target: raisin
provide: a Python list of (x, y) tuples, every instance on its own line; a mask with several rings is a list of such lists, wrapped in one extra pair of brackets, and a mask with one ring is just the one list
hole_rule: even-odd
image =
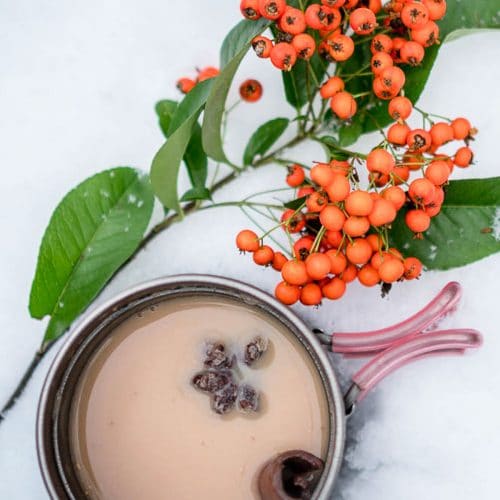
[(227, 353), (223, 344), (219, 343), (209, 343), (206, 348), (204, 364), (207, 367), (215, 369), (227, 368), (231, 368), (233, 364), (233, 356)]
[(249, 366), (261, 358), (263, 354), (268, 348), (268, 340), (258, 336), (246, 345), (244, 353), (244, 362)]
[(192, 380), (192, 384), (198, 389), (205, 392), (213, 393), (216, 391), (222, 389), (226, 385), (232, 381), (232, 375), (230, 371), (226, 370), (217, 371), (205, 370), (206, 371), (199, 372), (194, 376)]
[(214, 411), (219, 414), (224, 414), (230, 411), (234, 408), (237, 399), (238, 393), (238, 386), (234, 382), (230, 382), (220, 389), (215, 392), (214, 395), (212, 405)]
[(238, 396), (238, 405), (240, 409), (244, 412), (254, 412), (258, 411), (259, 403), (259, 396), (256, 390), (250, 385), (244, 384), (239, 387)]

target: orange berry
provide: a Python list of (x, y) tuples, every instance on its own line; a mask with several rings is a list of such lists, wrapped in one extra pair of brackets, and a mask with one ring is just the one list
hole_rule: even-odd
[(334, 174), (334, 177), (331, 183), (326, 187), (326, 191), (331, 202), (339, 202), (345, 200), (349, 194), (350, 190), (350, 184), (347, 178), (340, 174)]
[(325, 284), (322, 288), (322, 292), (325, 297), (331, 300), (336, 300), (343, 296), (345, 292), (346, 288), (346, 282), (338, 277), (334, 277)]
[(288, 260), (286, 256), (281, 252), (274, 252), (274, 254), (272, 262), (272, 267), (277, 271), (281, 271), (283, 266)]
[(358, 271), (357, 267), (353, 264), (349, 264), (343, 272), (340, 277), (345, 283), (353, 282), (356, 278)]
[(404, 269), (404, 278), (408, 280), (415, 279), (419, 277), (422, 271), (422, 264), (418, 258), (412, 257), (408, 257), (403, 261)]
[(409, 187), (408, 193), (410, 197), (415, 203), (424, 205), (430, 203), (434, 197), (435, 191), (435, 187), (433, 183), (429, 180), (425, 178), (420, 178), (412, 181)]
[(373, 207), (373, 201), (370, 195), (367, 191), (359, 190), (355, 190), (350, 193), (345, 200), (345, 209), (349, 215), (358, 216), (367, 216), (371, 211)]
[(254, 252), (259, 249), (260, 246), (259, 239), (256, 233), (250, 230), (243, 230), (238, 233), (236, 240), (236, 245), (239, 250), (244, 251)]
[(325, 163), (318, 163), (311, 169), (310, 174), (311, 180), (320, 186), (325, 187), (330, 184), (333, 180), (335, 174), (330, 167), (330, 165)]
[(405, 221), (410, 230), (417, 234), (425, 231), (429, 228), (430, 224), (430, 216), (423, 210), (417, 209), (408, 211), (405, 217)]
[(315, 283), (307, 283), (302, 289), (300, 295), (300, 300), (302, 304), (311, 306), (320, 304), (322, 300), (323, 296), (322, 291), (319, 285)]
[(299, 199), (310, 195), (315, 192), (315, 189), (311, 186), (305, 186), (298, 189), (297, 194), (297, 198)]
[(342, 91), (335, 94), (332, 98), (330, 102), (330, 106), (332, 110), (340, 119), (345, 120), (349, 119), (354, 116), (357, 110), (357, 104), (355, 100), (349, 92)]
[(371, 247), (369, 243), (365, 239), (361, 238), (357, 238), (348, 243), (346, 247), (346, 254), (347, 258), (350, 262), (354, 264), (361, 265), (365, 264), (369, 261), (371, 257), (373, 252)]
[(389, 174), (393, 169), (395, 165), (395, 160), (393, 156), (387, 151), (383, 149), (373, 149), (367, 156), (366, 160), (366, 164), (368, 171), (373, 172), (378, 172), (384, 174)]
[(394, 221), (397, 215), (396, 207), (389, 201), (383, 198), (380, 198), (374, 202), (374, 206), (372, 211), (368, 217), (370, 224), (376, 227), (379, 227), (390, 223)]
[(388, 35), (384, 34), (378, 34), (373, 37), (370, 48), (373, 55), (379, 52), (385, 52), (390, 54), (393, 44), (392, 39)]
[(280, 18), (284, 13), (286, 9), (286, 0), (259, 0), (259, 11), (262, 16), (268, 19), (272, 20), (276, 20)]
[(365, 35), (370, 34), (374, 30), (377, 25), (376, 18), (374, 12), (367, 8), (362, 7), (354, 10), (350, 13), (349, 20), (350, 25), (354, 32), (359, 35)]
[(345, 256), (342, 252), (337, 249), (328, 250), (325, 254), (330, 260), (330, 272), (333, 274), (338, 275), (342, 273), (346, 268), (347, 264), (347, 260)]
[(468, 147), (461, 147), (456, 151), (454, 158), (454, 164), (459, 167), (463, 168), (468, 167), (472, 163), (473, 159), (473, 154), (472, 150)]
[(419, 153), (427, 151), (430, 148), (432, 141), (431, 135), (426, 131), (422, 129), (414, 129), (408, 133), (407, 139), (407, 143), (410, 152)]
[(378, 269), (378, 273), (382, 281), (386, 283), (392, 283), (400, 279), (403, 275), (405, 269), (404, 268), (403, 262), (397, 259), (388, 259), (383, 262)]
[(390, 186), (384, 190), (381, 194), (383, 198), (393, 204), (393, 205), (397, 212), (406, 202), (406, 195), (404, 191), (400, 187), (396, 186)]
[(304, 260), (308, 257), (310, 249), (311, 249), (314, 242), (314, 237), (310, 236), (311, 235), (307, 235), (300, 238), (294, 243), (293, 247), (293, 251), (294, 255), (297, 260)]
[(416, 29), (412, 29), (410, 32), (411, 39), (425, 47), (431, 46), (439, 42), (439, 28), (437, 24), (433, 21), (428, 21), (423, 27)]
[(337, 248), (342, 244), (343, 236), (341, 231), (340, 230), (334, 231), (336, 230), (327, 230), (325, 234), (325, 241), (330, 245), (335, 248)]
[(253, 39), (251, 43), (253, 49), (258, 57), (263, 58), (269, 58), (273, 47), (272, 41), (268, 38), (264, 36), (258, 36)]
[(286, 183), (291, 187), (298, 187), (304, 182), (305, 178), (305, 174), (304, 170), (299, 164), (294, 164), (288, 167), (288, 174), (286, 178)]
[(316, 252), (309, 255), (305, 262), (308, 275), (314, 280), (320, 280), (324, 278), (329, 274), (331, 267), (331, 263), (329, 257), (325, 254)]
[(323, 99), (331, 98), (337, 93), (344, 90), (345, 85), (343, 80), (339, 76), (335, 76), (330, 78), (321, 86), (320, 90), (320, 94)]
[(426, 179), (436, 186), (440, 186), (448, 181), (448, 178), (450, 174), (450, 169), (445, 161), (436, 160), (430, 163), (426, 169), (424, 174)]
[(377, 52), (372, 56), (371, 61), (371, 70), (374, 74), (376, 76), (380, 75), (386, 68), (393, 66), (393, 60), (389, 53), (385, 52)]
[(383, 263), (387, 260), (394, 259), (395, 257), (391, 254), (388, 252), (383, 252), (379, 251), (375, 253), (374, 253), (370, 261), (371, 266), (376, 270), (378, 270), (382, 264)]
[(308, 26), (313, 29), (318, 30), (334, 30), (339, 27), (342, 19), (338, 9), (329, 7), (324, 5), (312, 4), (305, 10), (305, 19)]
[(439, 146), (451, 141), (454, 139), (454, 134), (452, 126), (447, 123), (443, 122), (438, 122), (433, 125), (429, 131), (432, 139), (432, 144)]
[(341, 209), (334, 205), (327, 205), (320, 213), (319, 219), (321, 223), (327, 230), (332, 231), (340, 231), (344, 224), (346, 218), (344, 214)]
[(219, 75), (220, 72), (219, 69), (211, 66), (207, 66), (209, 67), (202, 68), (198, 73), (197, 81), (200, 82), (213, 78)]
[(294, 65), (296, 61), (297, 57), (297, 53), (292, 45), (286, 42), (280, 42), (273, 47), (270, 54), (271, 61), (274, 66), (279, 69), (285, 71), (290, 71)]
[(380, 276), (375, 268), (369, 264), (365, 264), (358, 272), (357, 277), (361, 284), (365, 286), (370, 287), (374, 286), (380, 282)]
[(416, 153), (407, 152), (403, 157), (403, 165), (408, 166), (409, 169), (413, 171), (420, 170), (424, 163), (424, 159), (422, 155), (423, 154), (418, 153), (414, 154)]
[(301, 261), (293, 260), (288, 260), (284, 265), (281, 272), (283, 278), (287, 283), (300, 286), (306, 284), (309, 280), (309, 276), (307, 272), (305, 263)]
[(196, 85), (195, 81), (189, 78), (182, 78), (177, 81), (176, 86), (179, 91), (185, 94), (189, 93)]
[(306, 33), (302, 33), (297, 35), (293, 38), (291, 43), (296, 51), (299, 58), (306, 60), (308, 60), (314, 55), (316, 47), (316, 43), (313, 37)]
[(420, 64), (423, 59), (425, 54), (425, 50), (423, 46), (418, 43), (414, 41), (408, 41), (400, 48), (400, 55), (402, 62), (403, 62), (412, 66), (416, 66)]
[(304, 216), (301, 212), (296, 213), (296, 211), (292, 209), (288, 209), (283, 212), (281, 217), (281, 221), (283, 224), (283, 229), (284, 229), (291, 233), (296, 233), (301, 231), (305, 227), (306, 223)]
[(410, 175), (410, 171), (408, 167), (403, 165), (396, 165), (392, 172), (391, 172), (390, 176), (394, 184), (394, 185), (398, 185), (402, 184), (408, 180)]
[(350, 172), (352, 168), (349, 162), (347, 161), (340, 161), (334, 159), (330, 161), (330, 166), (333, 172), (340, 174), (346, 177), (347, 177)]
[(457, 118), (451, 122), (451, 126), (453, 131), (454, 138), (457, 140), (462, 140), (466, 138), (470, 135), (471, 127), (472, 129), (470, 122), (465, 118), (459, 117), (461, 118)]
[(415, 2), (406, 3), (401, 12), (401, 20), (406, 27), (410, 29), (416, 29), (423, 28), (429, 20), (429, 12), (427, 8), (424, 4)]
[(381, 80), (384, 87), (393, 92), (397, 93), (401, 90), (405, 83), (405, 75), (403, 71), (400, 67), (395, 66), (391, 66), (384, 69), (379, 75)]
[(410, 127), (405, 123), (395, 123), (387, 130), (387, 138), (390, 143), (397, 145), (406, 145), (407, 137), (410, 131)]
[(292, 305), (300, 299), (301, 291), (299, 287), (294, 285), (291, 285), (283, 281), (276, 286), (275, 291), (275, 295), (277, 299), (281, 302), (286, 305)]
[(240, 5), (240, 10), (243, 16), (248, 19), (253, 20), (258, 20), (261, 16), (259, 10), (259, 0), (241, 0)]
[(394, 63), (398, 64), (402, 62), (402, 60), (400, 56), (400, 53), (401, 49), (407, 41), (405, 38), (400, 37), (397, 37), (393, 38), (393, 47), (391, 53), (391, 55), (394, 61)]
[(386, 87), (380, 77), (375, 77), (372, 83), (372, 89), (375, 95), (380, 99), (384, 100), (388, 100), (394, 98), (398, 94), (400, 89), (390, 89)]
[(339, 8), (339, 7), (343, 6), (346, 0), (321, 0), (321, 3), (326, 6), (331, 7)]
[(406, 120), (410, 115), (413, 109), (412, 103), (407, 97), (401, 96), (397, 96), (390, 101), (388, 108), (389, 115), (395, 120)]
[(374, 252), (378, 252), (382, 249), (383, 245), (383, 241), (380, 235), (376, 234), (371, 234), (366, 237), (366, 240), (370, 245), (373, 251)]
[(346, 220), (343, 227), (343, 230), (345, 234), (351, 237), (358, 237), (362, 236), (366, 234), (370, 228), (370, 222), (366, 216), (360, 216), (350, 215)]
[(306, 202), (306, 206), (309, 212), (321, 212), (327, 206), (328, 202), (328, 198), (325, 192), (321, 191), (316, 191), (318, 192), (313, 193), (307, 198)]
[(253, 259), (255, 263), (259, 265), (266, 266), (272, 263), (274, 256), (274, 252), (271, 247), (267, 246), (268, 245), (263, 245), (256, 250), (253, 254)]
[(386, 185), (390, 180), (390, 175), (386, 174), (382, 174), (377, 172), (370, 172), (368, 178), (370, 184), (374, 184), (378, 187), (382, 187)]
[(262, 85), (259, 81), (252, 79), (248, 79), (243, 82), (240, 86), (239, 91), (241, 97), (244, 101), (253, 103), (257, 101), (261, 98), (263, 91)]
[(447, 6), (446, 4), (446, 0), (422, 0), (422, 2), (427, 8), (429, 12), (429, 19), (433, 20), (433, 21), (441, 19), (445, 15)]
[(305, 17), (303, 12), (299, 9), (287, 5), (283, 14), (280, 18), (278, 22), (279, 29), (284, 33), (288, 33), (293, 35), (297, 35), (303, 33), (307, 27)]
[(335, 61), (340, 62), (344, 61), (350, 58), (354, 52), (354, 48), (355, 48), (353, 40), (348, 36), (339, 33), (327, 38), (326, 42), (328, 49), (328, 53)]

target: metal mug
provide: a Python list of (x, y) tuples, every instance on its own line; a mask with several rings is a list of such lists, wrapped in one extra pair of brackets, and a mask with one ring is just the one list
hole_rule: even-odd
[[(140, 310), (162, 301), (182, 297), (216, 296), (234, 301), (256, 310), (279, 322), (298, 339), (314, 363), (323, 385), (329, 412), (329, 425), (324, 472), (315, 490), (313, 500), (330, 499), (341, 464), (346, 436), (346, 416), (351, 413), (355, 403), (363, 398), (377, 382), (400, 366), (410, 361), (438, 353), (462, 353), (467, 347), (478, 347), (481, 343), (481, 335), (473, 329), (425, 333), (421, 333), (455, 305), (460, 295), (460, 286), (452, 282), (424, 309), (408, 320), (390, 328), (368, 333), (325, 335), (321, 332), (313, 333), (293, 311), (265, 293), (244, 283), (220, 277), (201, 275), (181, 275), (162, 278), (139, 285), (117, 296), (82, 318), (56, 356), (50, 368), (41, 393), (37, 418), (37, 448), (39, 464), (48, 493), (52, 499), (78, 499), (85, 498), (71, 460), (68, 425), (73, 394), (81, 373), (92, 356), (117, 325)], [(325, 344), (335, 351), (351, 355), (379, 354), (353, 377), (353, 384), (343, 398), (330, 360), (326, 352)]]

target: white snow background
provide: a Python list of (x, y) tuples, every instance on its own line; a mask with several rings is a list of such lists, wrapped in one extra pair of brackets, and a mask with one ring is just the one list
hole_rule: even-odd
[[(154, 112), (154, 103), (161, 98), (179, 98), (173, 85), (178, 76), (193, 74), (194, 67), (218, 63), (218, 49), (225, 34), (240, 19), (237, 1), (129, 0), (86, 1), (38, 0), (0, 0), (0, 157), (2, 164), (0, 207), (1, 234), (0, 329), (0, 403), (8, 397), (40, 343), (46, 322), (31, 320), (26, 307), (40, 240), (54, 206), (69, 189), (98, 170), (126, 164), (147, 170), (162, 138)], [(396, 285), (387, 299), (381, 299), (377, 290), (352, 285), (342, 302), (326, 304), (318, 310), (295, 309), (310, 325), (332, 330), (372, 329), (399, 321), (423, 306), (450, 280), (459, 280), (465, 289), (462, 305), (442, 326), (478, 328), (485, 336), (484, 348), (462, 358), (430, 359), (406, 368), (384, 381), (359, 407), (349, 422), (346, 458), (335, 497), (344, 500), (494, 500), (499, 496), (500, 404), (500, 339), (497, 326), (500, 254), (460, 269), (426, 273), (420, 281)], [(500, 34), (489, 32), (462, 38), (443, 47), (419, 106), (450, 117), (466, 115), (481, 131), (474, 145), (476, 166), (456, 173), (454, 178), (498, 176), (500, 49)], [(139, 282), (162, 275), (186, 272), (210, 273), (239, 278), (271, 292), (278, 277), (273, 271), (255, 267), (249, 257), (240, 256), (233, 246), (236, 232), (250, 223), (238, 209), (219, 209), (195, 215), (161, 235), (127, 267), (99, 297), (98, 303)], [(21, 400), (0, 427), (0, 500), (32, 500), (48, 498), (37, 467), (34, 434), (36, 405), (41, 385), (57, 346), (39, 368)], [(269, 64), (251, 55), (245, 59), (235, 81), (257, 76), (265, 86), (264, 98), (255, 105), (242, 105), (232, 117), (228, 137), (228, 154), (237, 160), (253, 129), (268, 118), (293, 114), (281, 96), (280, 76)], [(282, 186), (283, 170), (275, 166), (249, 173), (217, 195), (217, 200), (237, 199), (259, 190)], [(288, 154), (308, 162), (322, 158), (322, 150), (309, 146)], [(344, 385), (359, 363), (334, 360)], [(366, 151), (380, 139), (377, 133), (363, 139), (358, 149)]]

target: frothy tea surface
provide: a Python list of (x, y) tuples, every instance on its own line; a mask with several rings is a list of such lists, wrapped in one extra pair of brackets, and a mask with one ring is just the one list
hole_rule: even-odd
[[(95, 355), (83, 373), (74, 398), (71, 419), (72, 458), (87, 496), (94, 499), (144, 500), (161, 499), (189, 500), (196, 499), (258, 499), (257, 478), (262, 465), (279, 452), (294, 449), (302, 449), (324, 458), (329, 427), (326, 399), (319, 376), (305, 350), (279, 323), (236, 303), (215, 298), (202, 297), (168, 300), (145, 310), (121, 323)], [(212, 411), (208, 395), (193, 388), (191, 380), (201, 365), (206, 342), (222, 342), (237, 356), (257, 334), (269, 341), (268, 350), (260, 361), (251, 367), (238, 363), (237, 377), (260, 392), (259, 411), (253, 415), (235, 411), (221, 416)]]

